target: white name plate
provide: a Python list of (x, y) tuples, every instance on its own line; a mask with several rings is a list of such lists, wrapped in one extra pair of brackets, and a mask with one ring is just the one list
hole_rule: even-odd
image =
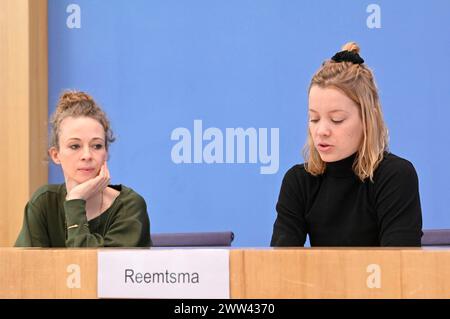
[(192, 298), (225, 299), (229, 298), (229, 251), (225, 249), (199, 249), (141, 250), (99, 250), (98, 255), (98, 298)]

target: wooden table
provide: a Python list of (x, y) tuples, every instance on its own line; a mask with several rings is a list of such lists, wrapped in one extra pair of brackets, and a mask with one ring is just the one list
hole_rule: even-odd
[[(285, 249), (256, 248), (230, 248), (230, 298), (406, 298), (450, 298), (450, 249), (446, 248), (298, 248)], [(97, 249), (42, 249), (0, 248), (0, 298), (97, 298)], [(157, 248), (147, 249), (151, 251)]]

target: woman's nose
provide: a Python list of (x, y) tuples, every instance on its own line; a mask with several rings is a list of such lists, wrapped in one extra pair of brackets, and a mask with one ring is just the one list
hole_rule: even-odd
[(91, 149), (88, 147), (84, 147), (83, 149), (82, 156), (82, 160), (86, 160), (91, 159), (92, 155), (91, 153)]
[(321, 122), (317, 123), (316, 130), (316, 134), (320, 136), (328, 136), (332, 133), (331, 132), (329, 125), (324, 121), (319, 121)]

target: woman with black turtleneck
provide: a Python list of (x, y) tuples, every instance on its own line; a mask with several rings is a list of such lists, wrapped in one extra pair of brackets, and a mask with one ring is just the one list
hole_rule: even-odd
[(387, 129), (383, 120), (378, 94), (372, 72), (359, 55), (359, 48), (355, 42), (344, 45), (343, 50), (324, 63), (313, 77), (309, 90), (309, 124), (308, 141), (305, 147), (305, 163), (291, 168), (284, 177), (277, 205), (277, 214), (271, 242), (271, 246), (303, 246), (309, 234), (311, 246), (420, 246), (422, 231), (422, 220), (417, 175), (412, 163), (387, 151)]

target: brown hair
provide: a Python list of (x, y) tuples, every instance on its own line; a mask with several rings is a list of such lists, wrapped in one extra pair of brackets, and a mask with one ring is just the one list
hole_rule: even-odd
[(98, 121), (103, 126), (105, 133), (105, 148), (108, 149), (109, 144), (115, 140), (110, 125), (110, 123), (106, 115), (90, 95), (84, 92), (78, 91), (64, 91), (60, 97), (56, 109), (52, 115), (50, 121), (51, 128), (50, 147), (55, 147), (59, 150), (59, 135), (61, 122), (68, 117), (89, 117)]
[[(359, 112), (363, 127), (363, 139), (358, 151), (353, 165), (353, 169), (356, 175), (363, 181), (367, 178), (373, 181), (374, 172), (383, 158), (384, 152), (388, 150), (388, 131), (384, 122), (377, 89), (372, 71), (364, 64), (355, 64), (351, 62), (336, 62), (332, 60), (326, 60), (312, 78), (308, 91), (308, 95), (312, 86), (316, 85), (322, 88), (332, 87), (340, 90), (356, 103), (359, 107)], [(308, 130), (308, 138), (303, 151), (305, 162), (305, 169), (314, 176), (319, 175), (324, 173), (326, 165), (315, 148), (310, 131)], [(360, 50), (359, 46), (354, 42), (349, 42), (342, 47), (342, 50), (352, 51), (359, 54)]]

